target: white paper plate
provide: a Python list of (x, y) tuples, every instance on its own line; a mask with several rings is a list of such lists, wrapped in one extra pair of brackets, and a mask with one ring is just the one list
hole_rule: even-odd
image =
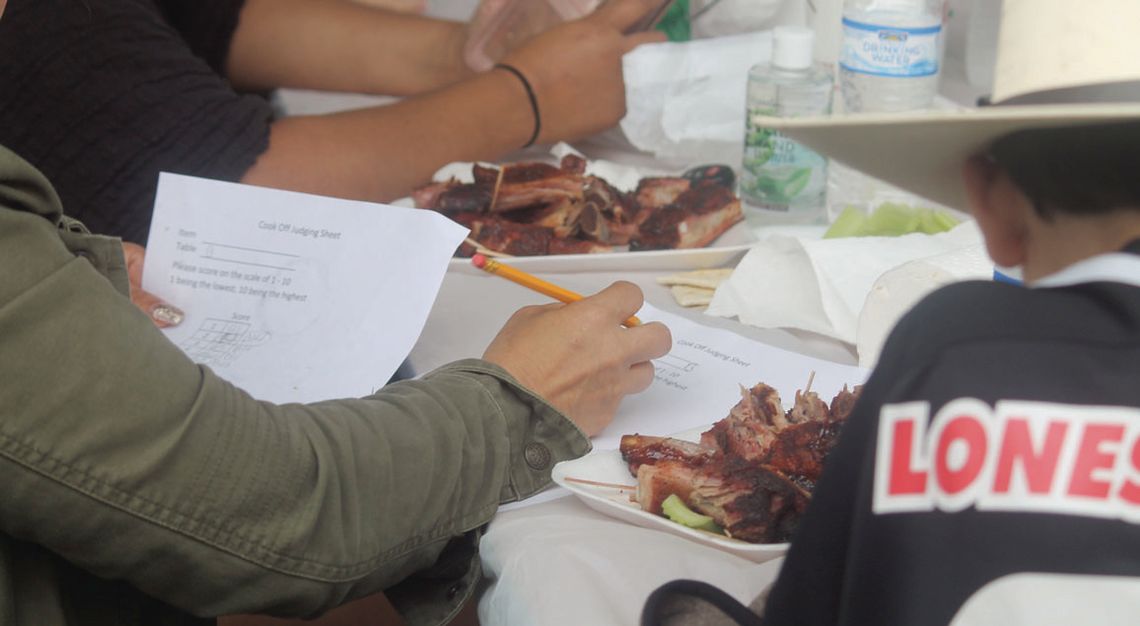
[[(752, 232), (743, 221), (733, 226), (709, 246), (704, 248), (640, 251), (636, 252), (622, 251), (605, 253), (511, 257), (503, 260), (510, 265), (534, 273), (549, 273), (595, 271), (599, 272), (616, 271), (679, 271), (734, 266), (755, 242)], [(470, 267), (470, 259), (456, 258), (450, 261), (449, 270), (468, 268), (473, 272), (480, 271)]]
[[(632, 477), (618, 450), (594, 451), (581, 458), (557, 463), (551, 472), (554, 482), (570, 491), (592, 509), (604, 514), (639, 526), (671, 533), (714, 548), (719, 549), (758, 563), (782, 556), (787, 552), (788, 543), (768, 544), (755, 544), (686, 527), (664, 517), (645, 512), (634, 500), (636, 479)], [(632, 486), (629, 490), (596, 486), (568, 481), (567, 477)], [(705, 428), (680, 434), (678, 438), (696, 441)]]
[[(512, 266), (534, 273), (548, 273), (594, 271), (679, 271), (734, 266), (755, 242), (755, 237), (745, 222), (741, 221), (733, 226), (706, 248), (641, 251), (637, 252), (621, 251), (605, 253), (533, 256), (529, 257), (512, 257), (505, 260)], [(480, 272), (470, 265), (470, 258), (455, 258), (450, 261), (449, 270)], [(414, 208), (412, 198), (402, 198), (390, 203), (394, 206)]]

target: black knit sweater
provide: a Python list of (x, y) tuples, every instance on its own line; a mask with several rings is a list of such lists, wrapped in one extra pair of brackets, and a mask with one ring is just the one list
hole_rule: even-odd
[(231, 181), (238, 181), (267, 147), (272, 110), (263, 97), (236, 94), (221, 74), (243, 0), (10, 0), (0, 23), (0, 142), (38, 167), (57, 188), (67, 213), (84, 221), (91, 230), (145, 244), (149, 228), (158, 172), (165, 171)]

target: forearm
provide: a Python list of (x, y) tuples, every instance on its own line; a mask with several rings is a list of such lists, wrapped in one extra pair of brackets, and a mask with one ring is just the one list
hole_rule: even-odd
[[(272, 125), (269, 148), (243, 178), (243, 182), (358, 199), (389, 200), (405, 195), (416, 185), (427, 181), (437, 168), (451, 161), (494, 160), (524, 145), (531, 137), (536, 120), (522, 82), (507, 71), (498, 68), (389, 107), (368, 109), (325, 116), (286, 119)], [(624, 34), (631, 24), (645, 13), (651, 0), (612, 0), (590, 16), (561, 24), (512, 51), (503, 61), (520, 70), (534, 92), (542, 123), (536, 142), (571, 141), (611, 128), (626, 112), (621, 56), (641, 43), (660, 40), (661, 33)], [(332, 6), (331, 2), (288, 0)], [(270, 0), (255, 0), (250, 9)]]
[(549, 482), (549, 467), (531, 469), (522, 457), (526, 443), (543, 442), (554, 462), (583, 453), (589, 444), (562, 415), (511, 381), (504, 371), (479, 360), (449, 367), (418, 381), (401, 382), (365, 399), (277, 406), (257, 401), (191, 362), (83, 260), (62, 249), (48, 221), (31, 216), (0, 224), (0, 264), (22, 279), (5, 281), (0, 288), (0, 424), (0, 533), (39, 545), (97, 576), (126, 581), (152, 596), (198, 615), (264, 611), (287, 615), (309, 615), (360, 594), (375, 591), (431, 564), (450, 538), (485, 523), (500, 502), (528, 495)]
[[(61, 423), (35, 428), (15, 428), (14, 436), (1, 436), (4, 533), (41, 545), (97, 576), (126, 581), (158, 599), (198, 615), (262, 612), (295, 616), (311, 616), (352, 597), (380, 590), (432, 564), (451, 538), (487, 522), (505, 491), (510, 436), (502, 417), (471, 411), (485, 421), (474, 428), (458, 428), (441, 413), (436, 427), (423, 420), (420, 433), (388, 437), (396, 430), (379, 423), (385, 408), (362, 400), (355, 410), (322, 410), (320, 416), (293, 408), (278, 413), (242, 411), (249, 400), (232, 387), (204, 397), (204, 410), (228, 402), (231, 411), (214, 415), (194, 411), (180, 424), (129, 423), (131, 434), (108, 422), (109, 417), (84, 414), (91, 426)], [(43, 439), (43, 432), (68, 427), (74, 434)], [(400, 423), (401, 415), (390, 410), (385, 417)], [(236, 425), (219, 428), (213, 423), (224, 420)], [(136, 411), (128, 400), (127, 416)]]
[(392, 105), (319, 116), (286, 118), (272, 124), (269, 148), (241, 180), (246, 183), (371, 201), (387, 201), (407, 195), (415, 186), (426, 182), (439, 167), (453, 161), (493, 160), (524, 145), (534, 128), (534, 116), (520, 81), (508, 73), (497, 69), (452, 87)]
[[(500, 501), (531, 493), (545, 481), (521, 461), (523, 442), (537, 438), (549, 445), (555, 460), (584, 452), (585, 438), (565, 447), (551, 440), (550, 434), (568, 428), (553, 411), (529, 424), (526, 407), (498, 405), (494, 380), (463, 372), (443, 373), (425, 382), (409, 383), (369, 399), (276, 407), (259, 403), (209, 374), (170, 360), (141, 359), (128, 377), (82, 382), (91, 363), (63, 372), (53, 403), (27, 407), (22, 418), (8, 418), (0, 442), (0, 515), (5, 533), (41, 545), (98, 576), (127, 581), (152, 596), (200, 616), (256, 611), (309, 617), (352, 597), (382, 589), (433, 563), (450, 538), (487, 522)], [(154, 340), (139, 337), (137, 328), (117, 341), (131, 341), (136, 351), (153, 354)], [(49, 379), (49, 373), (25, 366), (26, 378)], [(2, 399), (11, 407), (19, 388), (12, 386)], [(10, 376), (6, 379), (27, 389), (26, 380)], [(138, 379), (141, 366), (155, 373)]]
[(261, 89), (288, 87), (394, 95), (417, 94), (447, 85), (471, 74), (461, 59), (466, 30), (463, 24), (388, 11), (343, 0), (247, 0), (231, 45), (226, 66), (228, 77), (239, 89)]

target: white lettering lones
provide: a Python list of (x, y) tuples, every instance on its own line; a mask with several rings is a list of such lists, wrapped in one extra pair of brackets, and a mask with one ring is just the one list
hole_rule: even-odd
[(880, 413), (875, 465), (873, 511), (882, 514), (939, 510), (953, 512), (973, 506), (980, 510), (1042, 512), (1122, 519), (1134, 523), (1140, 522), (1140, 410), (1124, 407), (1090, 406), (1003, 400), (993, 407), (977, 399), (961, 398), (944, 405), (931, 420), (927, 401), (885, 405)]

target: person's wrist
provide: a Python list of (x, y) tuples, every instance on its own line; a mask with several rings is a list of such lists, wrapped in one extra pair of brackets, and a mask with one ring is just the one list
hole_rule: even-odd
[(530, 111), (533, 124), (527, 140), (523, 143), (522, 148), (526, 148), (535, 144), (542, 132), (542, 118), (541, 111), (533, 85), (527, 76), (520, 68), (513, 64), (500, 62), (494, 65), (493, 69), (509, 75), (518, 82), (524, 93)]
[(470, 36), (470, 28), (468, 23), (454, 22), (449, 41), (448, 57), (453, 67), (453, 71), (458, 80), (468, 78), (476, 74), (466, 61), (466, 49), (468, 40)]

